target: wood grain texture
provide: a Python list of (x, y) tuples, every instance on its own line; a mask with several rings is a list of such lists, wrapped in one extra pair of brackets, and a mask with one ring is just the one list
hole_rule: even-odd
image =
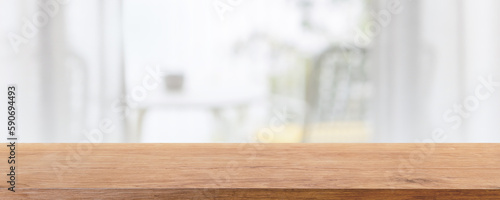
[[(500, 199), (500, 144), (251, 144), (92, 144), (88, 143), (72, 144), (23, 144), (18, 144), (16, 166), (17, 180), (16, 193), (8, 191), (5, 174), (0, 186), (0, 198), (72, 199), (272, 199)], [(9, 173), (6, 159), (0, 163), (0, 171), (4, 174)], [(9, 152), (7, 147), (2, 147), (0, 154), (7, 157)]]

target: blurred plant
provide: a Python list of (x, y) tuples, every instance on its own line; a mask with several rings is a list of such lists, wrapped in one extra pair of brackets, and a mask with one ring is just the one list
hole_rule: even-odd
[[(305, 102), (295, 109), (304, 116), (298, 121), (306, 132), (306, 125), (310, 123), (341, 121), (364, 121), (365, 117), (369, 87), (366, 69), (364, 63), (366, 53), (364, 48), (355, 46), (351, 41), (346, 41), (336, 37), (328, 23), (312, 16), (319, 7), (318, 1), (308, 0), (294, 1), (296, 8), (301, 14), (301, 20), (297, 22), (306, 36), (324, 41), (319, 43), (313, 50), (304, 47), (300, 42), (287, 40), (265, 31), (255, 31), (245, 40), (238, 41), (234, 46), (234, 51), (237, 56), (248, 56), (252, 61), (263, 60), (268, 68), (268, 82), (271, 95), (277, 95)], [(348, 0), (328, 0), (328, 6), (334, 7), (340, 4), (349, 4), (356, 1)], [(361, 24), (363, 20), (358, 20), (354, 26)], [(352, 27), (344, 27), (349, 30)], [(280, 104), (287, 104), (281, 101)]]

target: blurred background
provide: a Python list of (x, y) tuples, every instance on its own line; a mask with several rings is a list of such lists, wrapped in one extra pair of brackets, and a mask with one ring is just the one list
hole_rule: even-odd
[[(420, 0), (416, 1), (394, 0), (202, 0), (146, 0), (142, 1), (122, 0), (0, 0), (0, 76), (2, 85), (18, 84), (17, 102), (20, 142), (204, 142), (420, 142), (500, 142), (500, 90), (500, 22), (500, 1), (492, 0)], [(0, 113), (7, 113), (6, 106), (0, 106)], [(0, 94), (6, 100), (6, 90)]]

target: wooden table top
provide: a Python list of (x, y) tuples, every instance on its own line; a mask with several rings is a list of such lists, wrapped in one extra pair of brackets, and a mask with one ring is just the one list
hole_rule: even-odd
[[(14, 197), (48, 199), (215, 199), (413, 199), (500, 199), (500, 144), (319, 144), (262, 144), (254, 143), (232, 144), (126, 144), (92, 144), (88, 143), (40, 144), (21, 143), (16, 146), (16, 193), (7, 190), (7, 175), (9, 166), (6, 159), (0, 163), (0, 170), (4, 177), (0, 184), (0, 199)], [(0, 149), (0, 156), (7, 158), (10, 150), (5, 146)]]

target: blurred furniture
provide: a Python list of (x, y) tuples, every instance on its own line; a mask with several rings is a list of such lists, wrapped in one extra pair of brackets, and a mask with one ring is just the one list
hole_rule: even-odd
[(332, 45), (324, 50), (317, 56), (307, 79), (306, 100), (309, 108), (305, 117), (304, 142), (365, 142), (368, 138), (368, 129), (365, 125), (369, 94), (369, 84), (364, 63), (366, 59), (366, 52), (364, 48), (355, 46), (350, 46)]
[(241, 95), (236, 95), (227, 90), (226, 92), (205, 94), (186, 93), (180, 94), (171, 94), (163, 93), (149, 97), (146, 101), (140, 103), (137, 107), (137, 130), (135, 135), (133, 135), (132, 141), (140, 142), (143, 130), (144, 118), (151, 109), (201, 109), (209, 111), (216, 120), (216, 125), (215, 135), (213, 135), (213, 141), (219, 142), (222, 141), (227, 141), (230, 136), (230, 132), (227, 127), (228, 122), (221, 114), (224, 110), (231, 109), (236, 109), (238, 114), (238, 119), (243, 119), (243, 116), (247, 107), (253, 103), (264, 100), (264, 96), (258, 93), (249, 92)]

